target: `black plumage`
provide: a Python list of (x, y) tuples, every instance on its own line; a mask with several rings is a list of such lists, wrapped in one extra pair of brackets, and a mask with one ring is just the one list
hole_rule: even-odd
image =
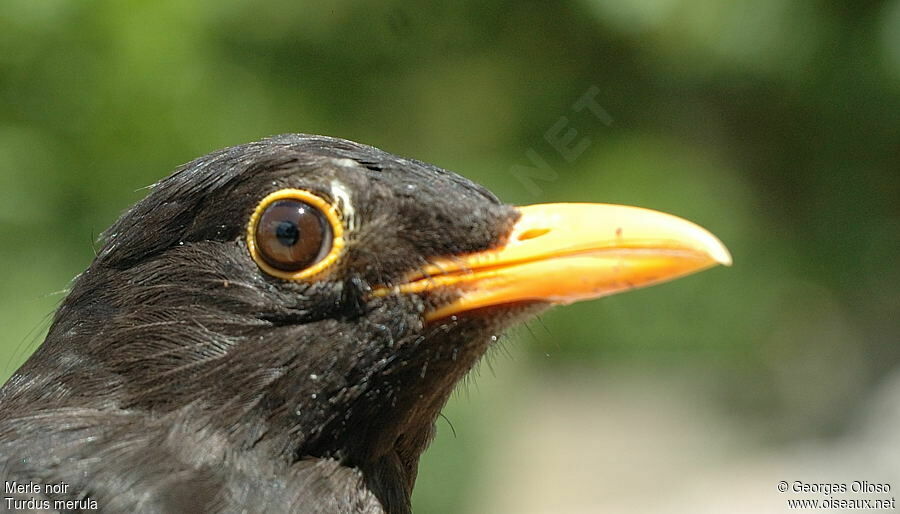
[[(0, 390), (0, 477), (18, 484), (67, 484), (67, 490), (6, 495), (22, 500), (94, 502), (104, 512), (408, 512), (419, 457), (434, 435), (434, 422), (453, 388), (491, 344), (492, 337), (515, 320), (546, 306), (546, 302), (515, 302), (430, 321), (425, 314), (465, 294), (465, 288), (448, 287), (411, 293), (385, 293), (438, 258), (478, 253), (504, 244), (521, 214), (483, 188), (449, 171), (348, 141), (318, 136), (285, 135), (212, 153), (187, 164), (159, 183), (105, 233), (103, 247), (90, 267), (74, 281), (42, 345)], [(306, 280), (289, 280), (264, 272), (248, 251), (247, 221), (265, 194), (284, 189), (309, 191), (335, 206), (345, 230), (346, 245), (328, 270)]]
[[(421, 297), (364, 298), (373, 284), (389, 284), (430, 257), (485, 249), (496, 243), (514, 220), (515, 213), (484, 188), (432, 165), (396, 157), (371, 147), (326, 137), (282, 136), (217, 152), (187, 164), (163, 181), (110, 228), (95, 263), (74, 281), (43, 345), (0, 391), (0, 453), (4, 477), (23, 483), (68, 483), (70, 494), (51, 498), (94, 498), (106, 512), (232, 511), (380, 512), (380, 501), (388, 512), (407, 512), (418, 458), (433, 435), (433, 422), (456, 381), (471, 367), (502, 323), (489, 318), (457, 320), (452, 331), (423, 327)], [(346, 256), (327, 280), (298, 284), (269, 277), (248, 257), (243, 236), (246, 220), (264, 191), (289, 187), (308, 189), (336, 199), (343, 193), (332, 189), (334, 181), (352, 193), (352, 224)]]

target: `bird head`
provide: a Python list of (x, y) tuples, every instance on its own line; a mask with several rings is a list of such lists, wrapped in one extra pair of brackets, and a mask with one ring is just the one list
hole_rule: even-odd
[(420, 455), (433, 437), (435, 421), (452, 390), (508, 326), (554, 304), (602, 296), (674, 278), (718, 264), (731, 263), (726, 249), (708, 231), (673, 216), (638, 208), (596, 204), (554, 204), (519, 207), (504, 204), (486, 189), (452, 172), (349, 141), (318, 136), (286, 135), (219, 151), (190, 162), (159, 183), (106, 232), (102, 248), (89, 269), (77, 278), (57, 314), (46, 341), (13, 381), (42, 381), (42, 401), (82, 402), (93, 408), (147, 412), (155, 419), (187, 424), (219, 442), (208, 452), (249, 452), (286, 465), (305, 459), (330, 459), (359, 470), (366, 484), (385, 506), (408, 504)]

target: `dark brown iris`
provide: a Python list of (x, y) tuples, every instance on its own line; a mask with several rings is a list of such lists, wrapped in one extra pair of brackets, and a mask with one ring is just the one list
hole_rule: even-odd
[(302, 201), (286, 199), (277, 201), (268, 206), (260, 218), (256, 228), (256, 240), (261, 257), (271, 266), (282, 271), (299, 271), (314, 264), (326, 256), (331, 249), (333, 237), (332, 230), (324, 216), (318, 209)]

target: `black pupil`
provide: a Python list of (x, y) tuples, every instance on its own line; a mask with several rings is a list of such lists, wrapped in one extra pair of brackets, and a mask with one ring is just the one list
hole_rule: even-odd
[(276, 236), (281, 244), (289, 247), (295, 245), (298, 241), (300, 236), (299, 229), (295, 223), (288, 221), (281, 221), (278, 225), (276, 231)]

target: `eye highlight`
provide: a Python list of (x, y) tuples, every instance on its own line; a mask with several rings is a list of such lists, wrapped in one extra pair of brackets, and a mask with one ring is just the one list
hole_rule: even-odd
[(250, 219), (247, 234), (248, 249), (257, 265), (270, 275), (287, 280), (298, 280), (315, 275), (333, 264), (344, 246), (342, 223), (334, 206), (315, 194), (300, 189), (284, 189), (268, 195), (259, 204)]

